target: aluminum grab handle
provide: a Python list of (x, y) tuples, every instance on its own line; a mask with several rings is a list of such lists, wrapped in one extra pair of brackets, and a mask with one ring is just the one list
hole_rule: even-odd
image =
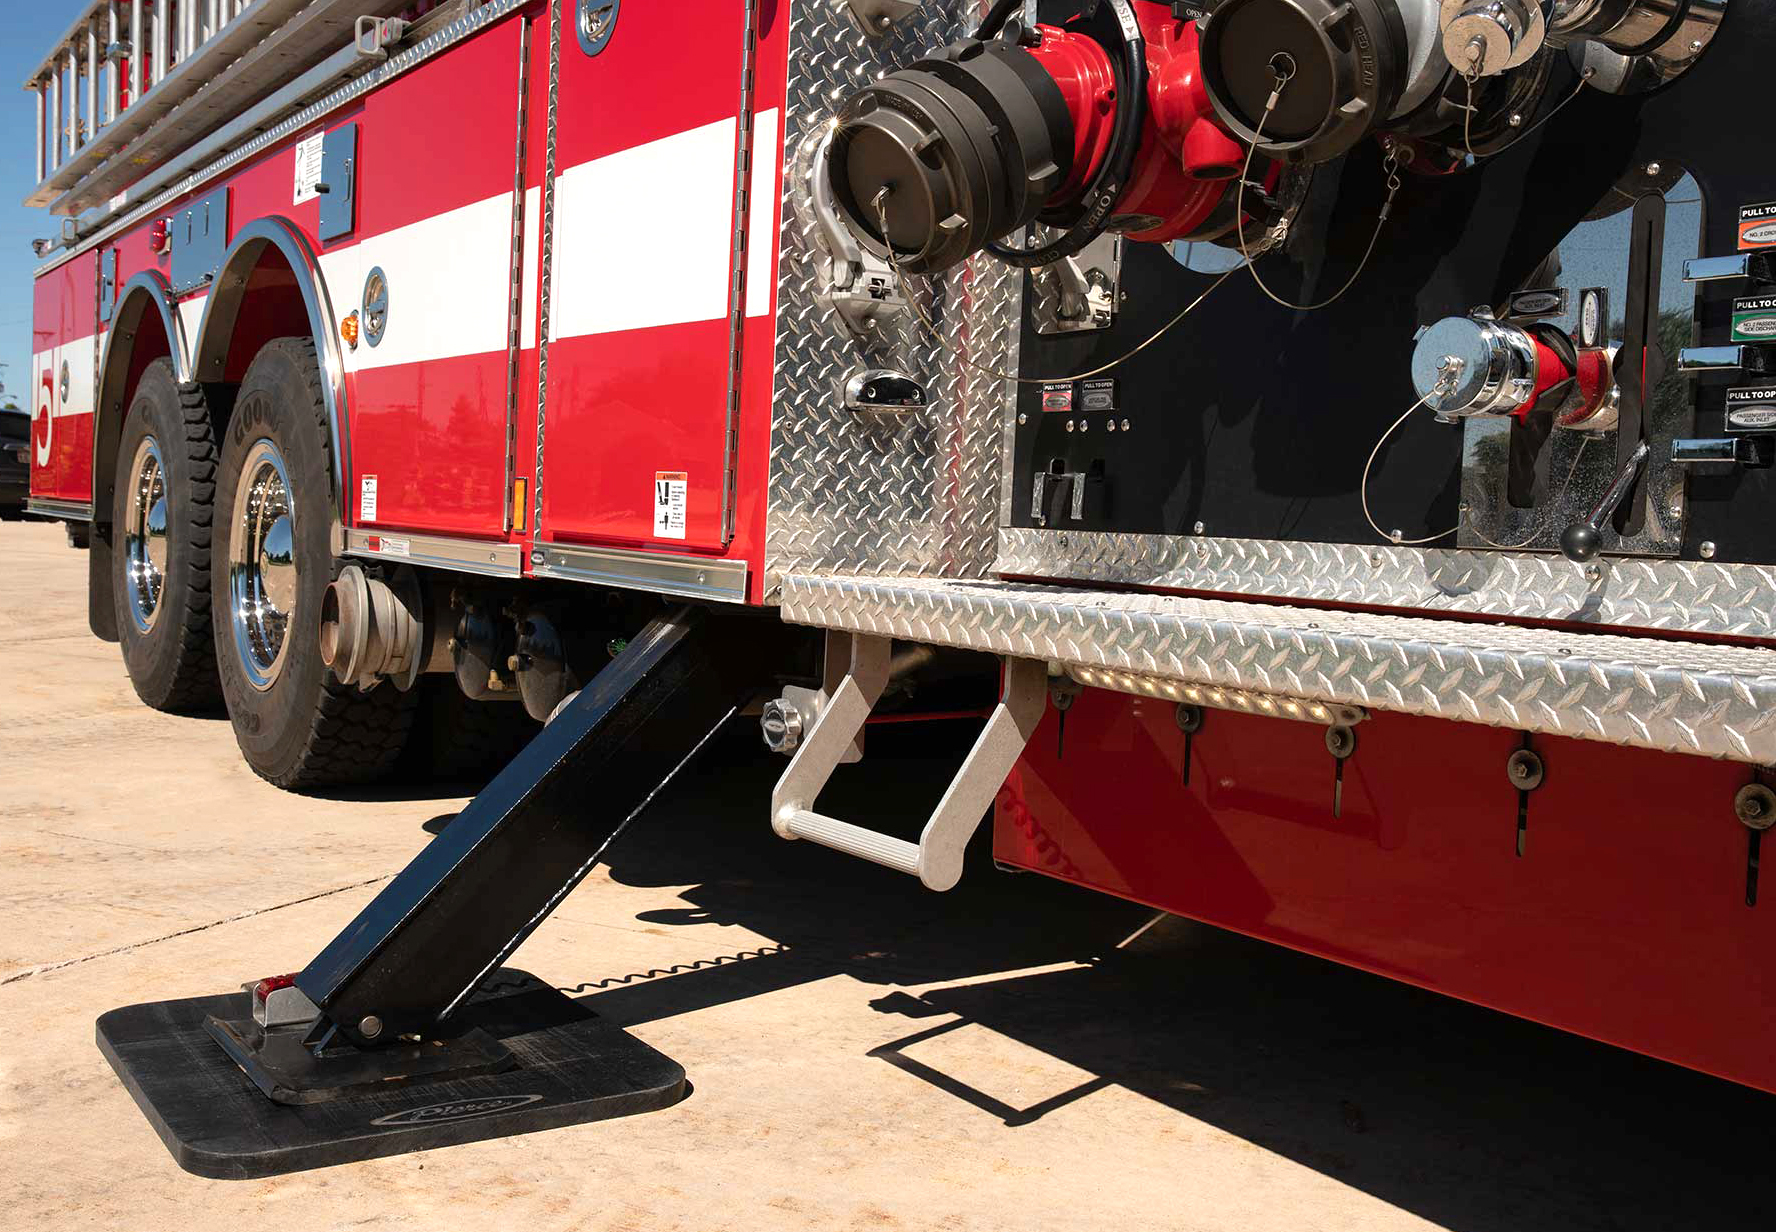
[(917, 844), (818, 813), (794, 809), (781, 819), (784, 829), (794, 836), (915, 876), (920, 876), (920, 848)]
[(976, 742), (915, 843), (818, 813), (811, 807), (881, 695), (887, 679), (891, 644), (887, 638), (852, 635), (851, 667), (832, 694), (777, 785), (772, 798), (772, 827), (782, 838), (805, 839), (919, 878), (928, 889), (941, 891), (953, 888), (961, 878), (965, 848), (1030, 739), (1047, 706), (1046, 663), (1016, 658), (1004, 660), (1002, 694)]

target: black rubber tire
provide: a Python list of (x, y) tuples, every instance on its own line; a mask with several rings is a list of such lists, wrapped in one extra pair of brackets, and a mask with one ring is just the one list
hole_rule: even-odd
[(341, 683), (319, 658), (318, 625), (322, 595), (339, 567), (331, 552), (331, 444), (328, 416), (314, 344), (308, 338), (282, 338), (268, 342), (251, 363), (239, 389), (223, 441), (217, 486), (212, 588), (215, 611), (230, 612), (229, 555), (232, 513), (244, 463), (256, 442), (269, 439), (282, 454), (289, 481), (297, 583), (283, 667), (266, 690), (255, 689), (244, 673), (231, 618), (218, 619), (214, 627), (215, 654), (230, 720), (244, 758), (257, 774), (281, 788), (303, 790), (373, 782), (389, 772), (407, 741), (416, 698), (385, 683), (367, 692)]
[[(112, 557), (112, 588), (122, 657), (132, 685), (143, 702), (154, 709), (178, 713), (213, 713), (222, 703), (212, 632), (211, 542), (217, 455), (211, 420), (200, 385), (177, 383), (170, 360), (158, 359), (146, 367), (124, 423), (117, 453), (113, 524), (119, 548)], [(167, 559), (159, 608), (151, 629), (139, 631), (129, 611), (132, 602), (126, 576), (127, 554), (122, 548), (132, 477), (127, 474), (143, 438), (151, 434), (159, 446), (164, 468), (168, 506)]]
[(464, 696), (452, 675), (422, 675), (414, 690), (419, 696), (418, 711), (395, 777), (415, 783), (446, 782), (472, 784), (478, 789), (500, 771), (542, 728), (530, 718), (521, 703), (475, 701)]

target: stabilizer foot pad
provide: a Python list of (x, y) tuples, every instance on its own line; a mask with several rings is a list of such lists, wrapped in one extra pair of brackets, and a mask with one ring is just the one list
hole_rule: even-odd
[(242, 1180), (636, 1114), (673, 1105), (688, 1093), (684, 1071), (678, 1064), (525, 973), (503, 968), (462, 1012), (464, 1024), (479, 1026), (513, 1053), (519, 1065), (504, 1072), (405, 1085), (303, 1105), (276, 1104), (266, 1097), (206, 1031), (206, 1018), (248, 1019), (252, 1012), (246, 992), (140, 1004), (109, 1011), (97, 1021), (97, 1044), (179, 1165), (192, 1174)]

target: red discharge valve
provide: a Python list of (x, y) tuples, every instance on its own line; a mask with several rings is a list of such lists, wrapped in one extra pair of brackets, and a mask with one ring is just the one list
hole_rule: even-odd
[[(994, 243), (1038, 220), (1073, 237), (1112, 228), (1139, 240), (1216, 239), (1231, 234), (1236, 223), (1233, 188), (1247, 153), (1216, 114), (1201, 74), (1197, 24), (1173, 17), (1169, 5), (1113, 0), (1134, 22), (1111, 22), (1107, 12), (1061, 26), (1039, 25), (1001, 41), (964, 40), (862, 88), (841, 108), (826, 173), (845, 224), (867, 249), (884, 256), (891, 242), (896, 261), (911, 273), (939, 272), (990, 246), (1016, 264), (1039, 264), (1068, 252), (1028, 260)], [(1252, 213), (1263, 209), (1263, 193), (1246, 193)]]
[(1558, 426), (1591, 430), (1610, 428), (1615, 422), (1615, 390), (1610, 351), (1602, 347), (1580, 347), (1563, 331), (1546, 323), (1522, 327), (1496, 320), (1488, 309), (1478, 308), (1466, 316), (1444, 318), (1424, 330), (1418, 340), (1412, 362), (1412, 377), (1418, 394), (1439, 418), (1451, 421), (1467, 417), (1509, 415), (1521, 420), (1537, 409), (1554, 412)]

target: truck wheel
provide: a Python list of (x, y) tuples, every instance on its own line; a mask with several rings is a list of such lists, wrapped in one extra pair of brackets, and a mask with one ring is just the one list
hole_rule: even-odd
[(119, 548), (113, 555), (112, 587), (123, 660), (132, 685), (144, 703), (158, 710), (187, 713), (214, 710), (221, 701), (212, 636), (211, 543), (217, 457), (210, 418), (200, 386), (177, 384), (170, 361), (160, 358), (145, 369), (119, 439), (113, 515)]
[(341, 683), (321, 661), (317, 635), (322, 596), (337, 571), (330, 544), (332, 516), (329, 424), (315, 348), (306, 337), (271, 340), (254, 358), (240, 387), (221, 451), (212, 578), (214, 637), (222, 689), (238, 745), (254, 772), (280, 787), (300, 790), (375, 780), (391, 767), (406, 741), (413, 714), (413, 698), (384, 683), (369, 691)]

